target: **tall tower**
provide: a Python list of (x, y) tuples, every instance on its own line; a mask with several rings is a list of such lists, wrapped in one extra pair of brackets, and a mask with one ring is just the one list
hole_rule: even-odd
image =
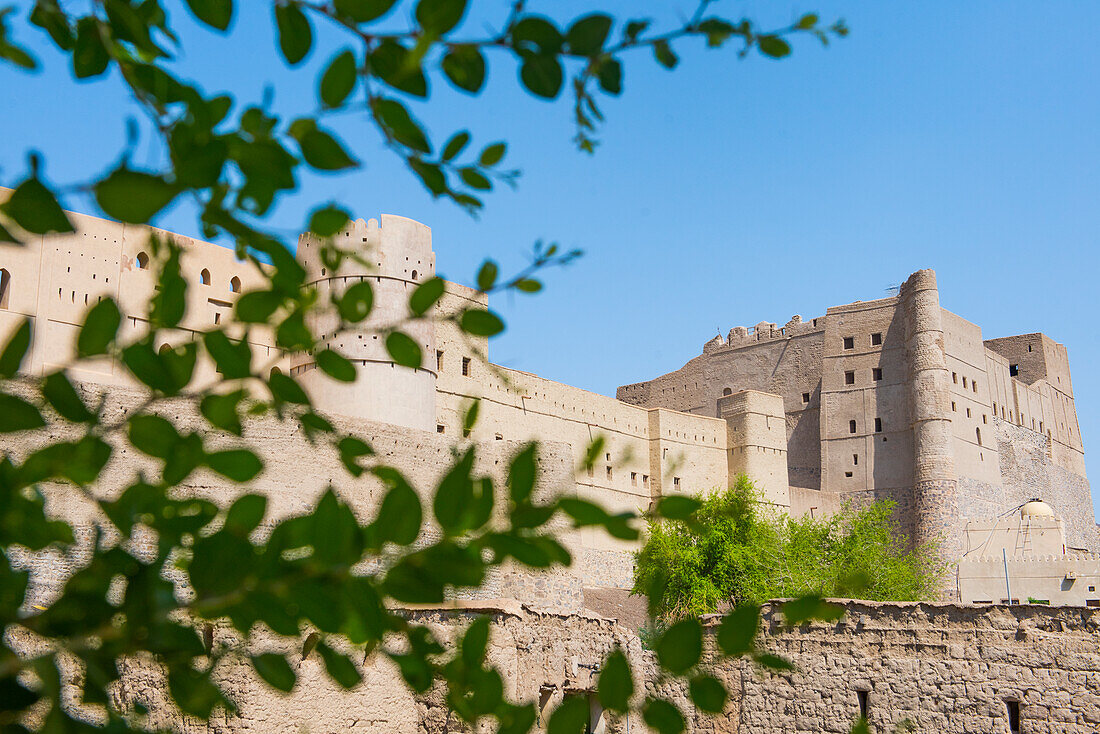
[(931, 270), (922, 270), (911, 275), (899, 292), (906, 312), (906, 340), (909, 370), (908, 389), (914, 453), (913, 486), (913, 539), (917, 544), (934, 543), (945, 560), (961, 557), (961, 546), (958, 489), (952, 449), (952, 427), (949, 390), (950, 376), (947, 368), (941, 310), (935, 273)]
[[(366, 281), (374, 291), (373, 307), (368, 318), (351, 329), (339, 331), (336, 314), (317, 315), (310, 325), (324, 344), (351, 360), (358, 370), (356, 382), (345, 383), (334, 380), (318, 370), (313, 355), (304, 353), (293, 355), (290, 366), (319, 409), (370, 420), (426, 430), (435, 426), (435, 325), (429, 320), (409, 321), (408, 299), (414, 288), (435, 275), (430, 228), (409, 218), (383, 214), (381, 228), (376, 220), (356, 220), (335, 238), (343, 247), (358, 250), (366, 264), (346, 259), (335, 273), (320, 260), (321, 239), (310, 233), (300, 235), (296, 257), (307, 271), (307, 282), (317, 287), (323, 303), (334, 293), (341, 295), (354, 284)], [(424, 358), (418, 370), (396, 365), (385, 348), (385, 329), (395, 326), (418, 342)]]

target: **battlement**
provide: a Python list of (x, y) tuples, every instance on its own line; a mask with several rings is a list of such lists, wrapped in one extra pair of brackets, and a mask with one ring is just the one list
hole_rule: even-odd
[(734, 349), (762, 342), (773, 341), (818, 332), (823, 332), (825, 327), (825, 317), (818, 317), (808, 321), (803, 321), (800, 315), (795, 315), (782, 327), (778, 327), (776, 323), (768, 322), (761, 322), (751, 327), (738, 326), (731, 329), (725, 337), (718, 335), (704, 344), (703, 352), (708, 353), (727, 348)]

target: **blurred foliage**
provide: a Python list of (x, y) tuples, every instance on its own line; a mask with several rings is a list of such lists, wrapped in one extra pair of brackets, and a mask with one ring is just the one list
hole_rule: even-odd
[[(669, 520), (669, 513), (649, 521), (646, 543), (636, 558), (635, 592), (648, 594), (654, 616), (666, 621), (715, 612), (724, 604), (758, 605), (773, 598), (858, 598), (883, 601), (924, 600), (937, 598), (946, 567), (927, 547), (912, 548), (906, 536), (891, 520), (894, 502), (878, 501), (861, 508), (846, 502), (838, 513), (822, 518), (792, 518), (767, 506), (748, 477), (741, 475), (731, 489), (710, 493), (692, 514)], [(810, 610), (804, 611), (801, 603), (790, 602), (783, 611), (789, 624), (808, 616), (820, 616), (820, 610), (807, 600)]]
[[(15, 38), (33, 30), (47, 34), (80, 81), (121, 80), (149, 121), (166, 164), (157, 171), (133, 166), (134, 134), (112, 169), (89, 181), (50, 184), (41, 155), (28, 154), (28, 171), (0, 207), (0, 241), (15, 246), (37, 235), (74, 231), (58, 192), (86, 192), (108, 218), (145, 225), (184, 196), (195, 206), (204, 238), (232, 242), (239, 257), (259, 266), (264, 282), (235, 301), (232, 317), (178, 344), (188, 288), (175, 241), (149, 238), (156, 286), (143, 332), (124, 337), (120, 306), (108, 296), (88, 310), (79, 329), (73, 365), (43, 376), (20, 373), (34, 338), (27, 319), (0, 350), (0, 611), (0, 731), (144, 731), (149, 712), (112, 694), (130, 659), (154, 660), (165, 672), (166, 693), (185, 714), (204, 720), (237, 706), (215, 672), (223, 660), (242, 659), (277, 692), (295, 689), (297, 662), (314, 655), (337, 685), (354, 689), (370, 656), (389, 657), (414, 692), (443, 683), (449, 708), (470, 724), (492, 719), (498, 732), (527, 732), (537, 719), (534, 703), (506, 701), (502, 673), (485, 661), (490, 622), (479, 618), (450, 646), (399, 612), (402, 605), (440, 602), (481, 582), (504, 562), (535, 570), (568, 566), (572, 558), (549, 524), (562, 516), (574, 527), (597, 527), (625, 541), (639, 538), (639, 518), (572, 497), (535, 498), (538, 445), (523, 446), (510, 460), (505, 488), (475, 471), (477, 445), (457, 445), (450, 468), (435, 488), (415, 488), (401, 472), (376, 460), (368, 437), (345, 434), (318, 412), (296, 377), (277, 372), (241, 338), (251, 328), (271, 328), (282, 352), (311, 352), (324, 375), (345, 382), (357, 379), (356, 367), (310, 328), (319, 312), (334, 317), (336, 330), (369, 329), (379, 334), (395, 364), (419, 368), (423, 355), (403, 323), (379, 325), (370, 320), (375, 298), (368, 281), (321, 296), (280, 236), (264, 225), (280, 199), (295, 192), (303, 169), (336, 174), (361, 166), (361, 154), (325, 126), (331, 114), (358, 113), (430, 193), (475, 213), (496, 184), (514, 184), (519, 172), (505, 166), (506, 142), (473, 143), (474, 133), (456, 126), (439, 145), (411, 112), (440, 78), (471, 96), (483, 92), (491, 59), (512, 59), (521, 88), (538, 99), (572, 96), (577, 148), (593, 152), (601, 98), (622, 94), (626, 58), (634, 51), (648, 52), (663, 68), (674, 69), (679, 45), (695, 38), (714, 48), (736, 40), (741, 55), (787, 56), (792, 36), (843, 37), (847, 28), (806, 13), (784, 29), (761, 30), (749, 19), (722, 19), (705, 0), (684, 23), (659, 30), (649, 19), (618, 19), (597, 11), (565, 23), (528, 11), (522, 0), (486, 35), (460, 39), (455, 32), (469, 12), (467, 0), (420, 0), (407, 8), (393, 0), (271, 1), (282, 61), (293, 68), (312, 54), (332, 54), (317, 83), (317, 102), (287, 119), (173, 75), (170, 62), (185, 50), (168, 11), (158, 0), (96, 0), (74, 7), (55, 0), (36, 0), (23, 21), (11, 7), (0, 8), (0, 62), (33, 71), (39, 63)], [(302, 439), (337, 455), (346, 471), (305, 515), (269, 519), (266, 497), (244, 491), (229, 507), (219, 507), (180, 489), (199, 470), (244, 486), (264, 474), (264, 459), (247, 441), (245, 428), (256, 415), (296, 424)], [(709, 659), (700, 620), (682, 619), (654, 642), (665, 675), (682, 677), (700, 711), (719, 711), (729, 695), (709, 667), (727, 656), (754, 655), (762, 665), (790, 669), (780, 658), (755, 652), (759, 609), (741, 606), (721, 624)], [(91, 556), (44, 607), (29, 602), (28, 554), (76, 551), (75, 526), (46, 512), (47, 498), (67, 484), (95, 508), (96, 525), (84, 544)], [(630, 660), (616, 649), (599, 671), (598, 699), (608, 711), (635, 712), (661, 734), (684, 731), (684, 713), (670, 700), (642, 696)], [(443, 281), (432, 278), (409, 294), (409, 320), (446, 320), (471, 337), (493, 337), (505, 328), (500, 317), (479, 305), (442, 313)], [(127, 376), (145, 392), (139, 406), (118, 417), (74, 383), (69, 371), (88, 361)], [(481, 293), (541, 291), (540, 270), (570, 262), (579, 254), (539, 242), (528, 267), (507, 278), (488, 260), (475, 276)], [(321, 239), (321, 261), (335, 273), (346, 260), (370, 267), (364, 253), (340, 248), (335, 237), (350, 221), (349, 207), (331, 201), (314, 207), (303, 226)], [(360, 519), (341, 498), (340, 486), (369, 472), (386, 488), (375, 515)], [(230, 32), (237, 11), (232, 0), (186, 0), (187, 11), (215, 32)], [(581, 732), (588, 721), (587, 702), (569, 697), (550, 716), (551, 732)], [(193, 402), (205, 425), (199, 431), (180, 428), (171, 399)], [(672, 523), (690, 517), (698, 503), (669, 497), (655, 511)], [(313, 29), (322, 22), (340, 29), (348, 47), (317, 49)], [(253, 638), (272, 633), (298, 653), (254, 652)], [(119, 458), (140, 453), (158, 467), (150, 476)], [(214, 383), (195, 379), (200, 359), (217, 365)], [(108, 467), (121, 465), (109, 494), (101, 491)], [(404, 8), (409, 24), (400, 31), (384, 30)], [(466, 436), (477, 424), (476, 402), (462, 421)], [(808, 617), (823, 611), (812, 597), (797, 612)], [(77, 665), (77, 691), (70, 691), (66, 660)]]

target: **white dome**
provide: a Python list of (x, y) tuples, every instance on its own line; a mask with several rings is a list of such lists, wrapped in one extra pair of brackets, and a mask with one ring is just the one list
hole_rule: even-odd
[(1053, 517), (1055, 514), (1052, 508), (1047, 504), (1041, 500), (1035, 499), (1024, 504), (1021, 509), (1021, 517), (1038, 516), (1042, 516)]

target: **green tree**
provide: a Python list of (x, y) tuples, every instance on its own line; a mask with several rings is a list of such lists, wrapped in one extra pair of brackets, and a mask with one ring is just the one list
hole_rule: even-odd
[(860, 508), (846, 502), (837, 514), (818, 519), (806, 516), (797, 519), (767, 511), (749, 477), (741, 474), (733, 488), (708, 494), (694, 513), (683, 520), (650, 519), (645, 546), (637, 553), (635, 592), (649, 595), (652, 612), (664, 622), (718, 611), (725, 604), (759, 604), (767, 600), (815, 595), (821, 597), (854, 597), (884, 601), (935, 599), (943, 581), (944, 567), (927, 548), (913, 548), (891, 519), (894, 503), (882, 500)]
[[(0, 432), (7, 440), (0, 465), (0, 723), (4, 731), (88, 731), (63, 702), (63, 656), (84, 670), (76, 701), (101, 705), (110, 731), (142, 730), (143, 714), (119, 709), (108, 694), (128, 656), (151, 654), (166, 670), (169, 695), (183, 711), (202, 720), (234, 703), (212, 672), (225, 657), (246, 658), (263, 680), (280, 692), (293, 689), (297, 676), (284, 655), (250, 655), (247, 640), (261, 622), (278, 635), (302, 641), (302, 655), (317, 654), (335, 683), (353, 688), (361, 674), (343, 648), (393, 659), (409, 686), (420, 692), (443, 680), (451, 708), (466, 721), (494, 720), (500, 732), (528, 732), (536, 717), (533, 703), (505, 701), (500, 672), (485, 664), (487, 622), (475, 622), (451, 649), (392, 609), (402, 604), (442, 601), (451, 591), (479, 586), (491, 569), (509, 560), (536, 569), (567, 565), (572, 559), (547, 526), (556, 515), (628, 540), (638, 537), (637, 518), (576, 499), (533, 500), (538, 447), (530, 444), (511, 459), (505, 488), (474, 471), (476, 447), (462, 448), (440, 484), (422, 496), (398, 470), (373, 460), (369, 440), (337, 430), (292, 376), (270, 373), (239, 336), (240, 329), (270, 327), (284, 351), (318, 351), (318, 366), (333, 380), (355, 380), (355, 366), (323, 344), (307, 325), (318, 312), (331, 313), (340, 329), (363, 322), (374, 303), (369, 283), (321, 298), (281, 237), (264, 223), (280, 199), (294, 193), (302, 170), (338, 173), (360, 166), (360, 155), (324, 127), (326, 116), (358, 110), (425, 188), (473, 213), (496, 183), (514, 183), (517, 172), (502, 167), (507, 145), (497, 140), (471, 148), (474, 135), (457, 124), (438, 145), (410, 111), (439, 78), (474, 96), (483, 90), (491, 57), (512, 57), (523, 88), (538, 99), (572, 95), (577, 146), (592, 152), (601, 96), (621, 94), (625, 59), (634, 51), (648, 52), (666, 69), (677, 66), (676, 46), (696, 38), (713, 48), (731, 41), (775, 59), (789, 54), (791, 36), (843, 37), (846, 27), (807, 13), (785, 29), (761, 30), (751, 21), (722, 19), (705, 0), (686, 22), (667, 28), (597, 12), (563, 23), (513, 4), (494, 32), (464, 39), (455, 34), (468, 11), (466, 0), (418, 0), (411, 9), (409, 26), (391, 31), (397, 0), (271, 1), (281, 58), (293, 67), (312, 53), (332, 54), (316, 93), (300, 115), (281, 120), (263, 104), (244, 104), (172, 74), (171, 61), (185, 46), (160, 0), (95, 0), (75, 10), (55, 0), (35, 0), (25, 23), (8, 7), (0, 8), (0, 61), (31, 70), (38, 62), (14, 39), (33, 30), (45, 32), (82, 82), (120, 79), (147, 116), (166, 165), (156, 171), (134, 167), (127, 148), (111, 170), (88, 181), (52, 185), (39, 154), (28, 155), (28, 171), (0, 207), (0, 241), (18, 244), (32, 236), (73, 231), (58, 191), (90, 193), (104, 215), (141, 225), (184, 196), (195, 206), (204, 237), (230, 242), (240, 257), (263, 265), (264, 285), (240, 296), (231, 320), (165, 352), (155, 348), (184, 317), (187, 284), (180, 271), (180, 250), (173, 242), (150, 241), (158, 287), (149, 305), (147, 332), (123, 338), (118, 304), (107, 298), (87, 311), (76, 342), (77, 363), (91, 359), (130, 375), (146, 392), (140, 406), (122, 417), (105, 415), (103, 402), (87, 403), (65, 369), (40, 377), (19, 373), (32, 338), (30, 321), (23, 322), (0, 350)], [(295, 423), (304, 439), (340, 456), (349, 478), (371, 472), (388, 488), (373, 519), (361, 523), (331, 486), (308, 514), (278, 522), (261, 541), (254, 532), (268, 512), (266, 498), (248, 493), (223, 508), (177, 491), (200, 468), (241, 484), (263, 473), (263, 463), (243, 435), (255, 414)], [(26, 606), (28, 573), (11, 562), (20, 553), (73, 547), (73, 526), (44, 512), (47, 496), (61, 484), (73, 485), (101, 517), (90, 561), (69, 577), (59, 598), (43, 610)], [(488, 260), (475, 279), (481, 292), (538, 292), (540, 270), (575, 258), (552, 245), (536, 247), (530, 267), (507, 278)], [(669, 675), (701, 676), (702, 632), (697, 620), (670, 629), (659, 660)], [(303, 227), (326, 239), (321, 259), (332, 269), (365, 253), (341, 248), (334, 236), (349, 222), (348, 207), (332, 202), (316, 205)], [(609, 710), (625, 711), (632, 705), (633, 675), (621, 652), (612, 654), (599, 677), (599, 698)], [(106, 497), (98, 489), (104, 472), (123, 452), (144, 454), (159, 466), (152, 476), (134, 471), (119, 494)], [(236, 11), (232, 0), (186, 0), (188, 11), (213, 30), (229, 32)], [(683, 714), (669, 701), (648, 698), (641, 703), (646, 721), (663, 733), (683, 730)], [(477, 307), (446, 316), (471, 335), (492, 336), (505, 328), (498, 316)], [(396, 323), (380, 333), (396, 363), (416, 368), (423, 357)], [(738, 644), (719, 642), (719, 656), (751, 654), (757, 618), (747, 614), (731, 616)], [(429, 319), (442, 291), (438, 279), (421, 284), (410, 296), (412, 319)], [(588, 712), (571, 700), (553, 712), (552, 730), (579, 732)], [(314, 24), (331, 23), (345, 34), (348, 48), (314, 49)], [(207, 425), (200, 431), (183, 430), (172, 418), (177, 401), (192, 403)], [(199, 386), (193, 377), (200, 355), (217, 363), (218, 383)], [(228, 625), (246, 642), (238, 646), (213, 646), (212, 624)], [(658, 514), (681, 519), (696, 503), (678, 498), (660, 503)], [(700, 705), (723, 698), (709, 679), (698, 686)], [(130, 552), (131, 541), (152, 535), (151, 553)], [(194, 593), (178, 598), (169, 570)]]

